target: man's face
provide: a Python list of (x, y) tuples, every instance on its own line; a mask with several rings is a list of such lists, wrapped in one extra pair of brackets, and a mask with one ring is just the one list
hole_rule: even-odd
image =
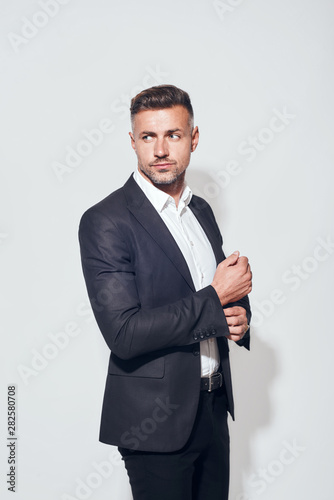
[(171, 108), (141, 111), (135, 115), (133, 125), (133, 133), (129, 132), (132, 146), (136, 153), (138, 160), (138, 166), (141, 173), (145, 177), (153, 184), (172, 184), (184, 173), (189, 164), (191, 152), (195, 150), (197, 146), (199, 137), (199, 132), (197, 127), (192, 129), (189, 118), (189, 113), (185, 107), (179, 105)]

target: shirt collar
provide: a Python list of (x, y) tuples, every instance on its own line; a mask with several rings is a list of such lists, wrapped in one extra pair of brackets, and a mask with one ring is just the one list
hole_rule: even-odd
[[(169, 195), (156, 187), (152, 184), (140, 174), (137, 167), (134, 173), (134, 179), (157, 211), (160, 213), (170, 204), (175, 204), (174, 199)], [(184, 187), (180, 199), (178, 207), (178, 211), (182, 211), (190, 202), (192, 197), (192, 191), (185, 181)]]

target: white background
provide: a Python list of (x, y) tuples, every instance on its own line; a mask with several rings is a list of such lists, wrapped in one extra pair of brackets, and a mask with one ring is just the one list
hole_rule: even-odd
[[(237, 249), (250, 258), (254, 278), (251, 298), (254, 314), (251, 353), (231, 345), (231, 353), (237, 420), (231, 423), (231, 500), (333, 499), (333, 431), (332, 374), (333, 322), (332, 316), (334, 255), (333, 200), (333, 30), (334, 3), (329, 0), (228, 0), (215, 4), (213, 0), (153, 1), (69, 0), (42, 8), (43, 1), (1, 0), (1, 187), (0, 238), (1, 276), (1, 332), (4, 345), (1, 351), (1, 468), (0, 489), (2, 498), (13, 498), (7, 488), (8, 456), (6, 410), (7, 385), (17, 385), (17, 500), (131, 499), (126, 473), (115, 448), (98, 443), (99, 420), (109, 351), (90, 314), (81, 269), (77, 233), (81, 213), (124, 183), (137, 164), (129, 140), (128, 100), (143, 88), (160, 83), (172, 83), (190, 92), (201, 136), (189, 168), (188, 183), (211, 203), (222, 231), (227, 255)], [(100, 144), (88, 146), (85, 134), (102, 123), (109, 125), (109, 133), (100, 133)], [(76, 166), (66, 165), (67, 152), (78, 149), (86, 139), (85, 155), (76, 156)], [(62, 331), (63, 347), (56, 347), (52, 337)], [(233, 175), (227, 173), (231, 161), (235, 161)], [(104, 477), (96, 471), (104, 461)], [(272, 118), (281, 112), (284, 121)]]

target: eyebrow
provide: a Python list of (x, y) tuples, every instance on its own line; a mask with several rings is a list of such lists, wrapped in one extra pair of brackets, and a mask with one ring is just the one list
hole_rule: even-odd
[[(166, 131), (165, 134), (168, 135), (172, 134), (176, 132), (181, 132), (183, 131), (179, 128), (174, 128), (176, 129), (171, 129)], [(156, 136), (157, 134), (155, 132), (151, 131), (144, 131), (140, 133), (141, 136), (145, 135)]]

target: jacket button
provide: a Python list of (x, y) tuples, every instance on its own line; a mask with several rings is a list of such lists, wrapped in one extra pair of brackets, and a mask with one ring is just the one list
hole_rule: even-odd
[(200, 353), (199, 349), (197, 347), (193, 349), (193, 354), (194, 356), (198, 356)]
[(200, 336), (201, 339), (204, 339), (205, 336), (203, 331), (201, 331), (199, 336)]
[(196, 342), (198, 339), (198, 337), (196, 333), (193, 334), (193, 338)]
[(208, 331), (206, 331), (206, 337), (210, 337), (210, 332)]
[(213, 328), (211, 331), (212, 335), (215, 335), (217, 333), (215, 329)]

